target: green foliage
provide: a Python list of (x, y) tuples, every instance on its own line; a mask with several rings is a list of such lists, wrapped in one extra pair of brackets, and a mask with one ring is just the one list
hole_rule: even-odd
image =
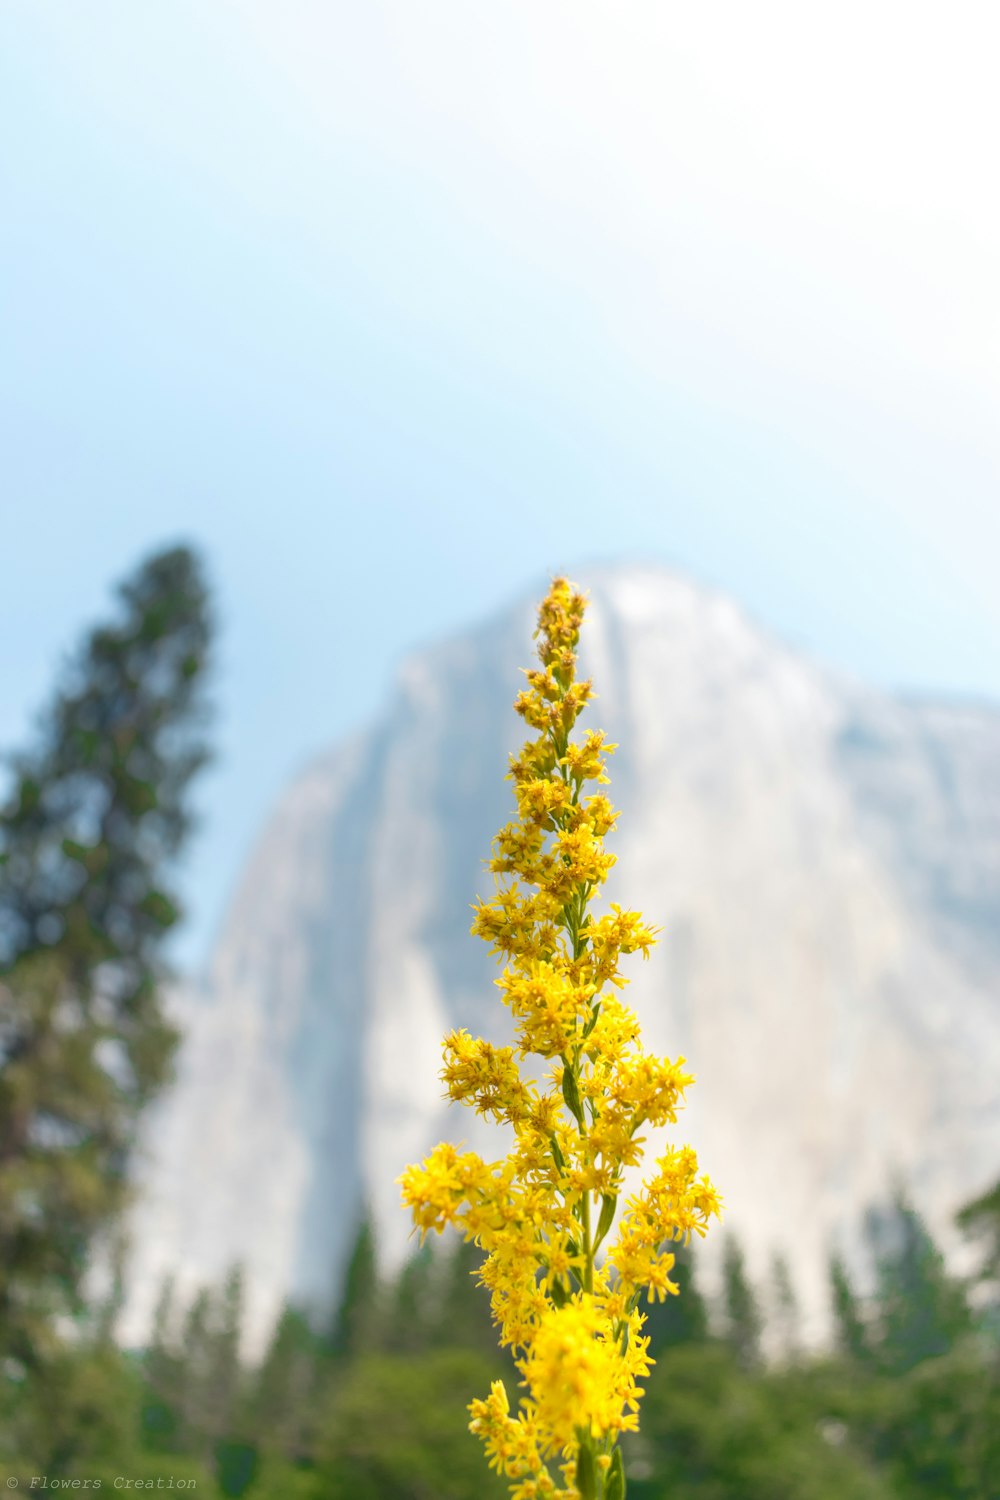
[(89, 635), (43, 719), (36, 746), (15, 760), (13, 791), (0, 812), (0, 1353), (29, 1365), (56, 1356), (56, 1318), (81, 1311), (77, 1293), (91, 1243), (123, 1204), (128, 1156), (138, 1113), (164, 1080), (175, 1039), (158, 999), (164, 937), (177, 918), (177, 902), (167, 887), (170, 869), (190, 827), (189, 783), (205, 759), (203, 681), (209, 638), (207, 601), (197, 561), (187, 549), (177, 548), (153, 557), (119, 588), (119, 616)]
[(956, 1223), (970, 1239), (979, 1243), (982, 1250), (982, 1259), (979, 1271), (979, 1279), (990, 1286), (995, 1295), (1000, 1296), (1000, 1180), (994, 1187), (965, 1206), (956, 1217)]
[(10, 1456), (18, 1454), (43, 1467), (30, 1471), (58, 1474), (111, 1464), (122, 1454), (135, 1450), (142, 1388), (137, 1370), (122, 1357), (113, 1345), (105, 1345), (60, 1350), (52, 1354), (44, 1365), (44, 1385), (26, 1373), (12, 1381), (9, 1376), (0, 1389), (0, 1427), (7, 1439), (0, 1446)]
[(626, 1461), (629, 1500), (652, 1500), (666, 1494), (673, 1500), (889, 1500), (890, 1492), (866, 1463), (825, 1440), (815, 1411), (803, 1410), (786, 1399), (786, 1380), (745, 1370), (736, 1351), (715, 1341), (681, 1346), (665, 1351), (648, 1380), (641, 1439), (629, 1445)]
[[(216, 1450), (229, 1439), (243, 1436), (246, 1424), (243, 1397), (243, 1371), (240, 1356), (242, 1338), (243, 1274), (240, 1267), (233, 1267), (229, 1273), (218, 1298), (210, 1301), (210, 1316), (205, 1361), (205, 1375), (201, 1425), (209, 1434)], [(232, 1453), (227, 1461), (232, 1469), (239, 1463)]]
[(400, 1353), (417, 1353), (429, 1347), (434, 1337), (437, 1290), (434, 1255), (430, 1243), (425, 1243), (406, 1263), (395, 1285), (387, 1294), (388, 1315), (383, 1334), (386, 1349)]
[(233, 1267), (219, 1291), (204, 1289), (196, 1295), (185, 1315), (180, 1336), (176, 1332), (172, 1284), (165, 1284), (156, 1310), (152, 1340), (144, 1358), (145, 1394), (141, 1420), (147, 1448), (164, 1454), (190, 1453), (209, 1465), (228, 1465), (227, 1472), (236, 1472), (240, 1462), (235, 1452), (252, 1430), (247, 1375), (240, 1358), (243, 1282), (241, 1269)]
[(438, 1348), (465, 1348), (475, 1351), (489, 1360), (494, 1369), (493, 1378), (504, 1378), (511, 1390), (519, 1379), (510, 1353), (498, 1349), (495, 1327), (490, 1315), (488, 1294), (477, 1279), (484, 1255), (473, 1243), (460, 1240), (451, 1251), (437, 1254), (434, 1265), (434, 1295), (429, 1312), (427, 1332), (428, 1346)]
[(923, 1361), (944, 1355), (972, 1331), (973, 1323), (964, 1286), (948, 1274), (943, 1258), (918, 1214), (902, 1193), (897, 1193), (888, 1213), (870, 1220), (869, 1234), (876, 1251), (876, 1290), (872, 1333), (875, 1357), (880, 1367), (890, 1373), (904, 1373)]
[(215, 1446), (215, 1471), (220, 1492), (231, 1500), (238, 1500), (252, 1484), (256, 1476), (258, 1465), (258, 1452), (254, 1445), (246, 1441), (220, 1440)]
[(950, 1275), (923, 1222), (900, 1192), (886, 1212), (869, 1217), (868, 1234), (875, 1253), (875, 1287), (866, 1305), (857, 1295), (841, 1261), (832, 1262), (832, 1287), (844, 1364), (828, 1366), (825, 1397), (855, 1444), (886, 1477), (892, 1494), (903, 1500), (947, 1496), (962, 1500), (987, 1500), (998, 1492), (996, 1476), (1000, 1474), (1000, 1346), (985, 1324), (978, 1336), (965, 1285)]
[(734, 1236), (730, 1233), (725, 1239), (723, 1261), (723, 1287), (725, 1336), (742, 1367), (748, 1370), (759, 1364), (761, 1355), (760, 1344), (763, 1327), (763, 1316), (756, 1294), (747, 1277), (742, 1249)]
[[(234, 1500), (488, 1500), (506, 1493), (455, 1414), (505, 1369), (485, 1325), (472, 1251), (419, 1256), (388, 1284), (376, 1284), (365, 1343), (336, 1351), (302, 1313), (285, 1307), (266, 1354), (255, 1369), (239, 1360), (240, 1277), (179, 1307), (169, 1284), (159, 1302), (150, 1349), (140, 1359), (121, 1355), (99, 1331), (40, 1370), (0, 1382), (0, 1450), (19, 1458), (7, 1473), (198, 1476), (201, 1492)], [(768, 1364), (746, 1359), (736, 1333), (748, 1325), (760, 1335), (760, 1310), (751, 1294), (751, 1314), (734, 1318), (731, 1289), (726, 1338), (711, 1338), (687, 1252), (675, 1268), (685, 1295), (649, 1308), (657, 1361), (648, 1380), (640, 1433), (626, 1442), (628, 1500), (995, 1500), (1000, 1469), (1000, 1345), (945, 1320), (954, 1340), (945, 1353), (897, 1369), (884, 1342), (899, 1291), (885, 1265), (874, 1293), (865, 1301), (851, 1289), (852, 1322), (866, 1333), (859, 1359), (848, 1352)], [(782, 1327), (797, 1345), (798, 1332), (776, 1292), (766, 1348), (781, 1349)], [(937, 1271), (911, 1282), (932, 1309), (941, 1306)], [(741, 1288), (734, 1310), (746, 1309), (742, 1261), (731, 1255), (729, 1287)], [(913, 1327), (927, 1327), (928, 1310), (910, 1310)], [(701, 1308), (691, 1321), (676, 1321), (676, 1308)], [(402, 1330), (392, 1324), (401, 1307), (409, 1320)]]
[(202, 677), (210, 644), (207, 599), (197, 560), (187, 548), (177, 548), (153, 556), (119, 587), (120, 617), (90, 634), (44, 718), (38, 746), (15, 760), (15, 787), (0, 821), (0, 850), (5, 872), (0, 905), (0, 954), (6, 967), (33, 953), (57, 951), (66, 958), (72, 982), (85, 985), (102, 965), (113, 966), (119, 1007), (141, 1012), (151, 964), (165, 929), (177, 919), (177, 902), (162, 883), (166, 864), (178, 851), (190, 827), (189, 782), (206, 758)]
[(478, 1442), (454, 1416), (473, 1398), (488, 1389), (496, 1370), (489, 1361), (467, 1350), (440, 1350), (420, 1356), (367, 1355), (357, 1362), (349, 1384), (338, 1390), (324, 1427), (316, 1470), (320, 1493), (332, 1500), (470, 1500), (474, 1497), (507, 1496), (507, 1486), (485, 1471)]
[(832, 1308), (834, 1317), (834, 1330), (837, 1349), (846, 1358), (860, 1365), (872, 1364), (874, 1357), (861, 1303), (854, 1286), (845, 1261), (838, 1253), (830, 1257), (829, 1266)]
[(899, 1496), (906, 1500), (935, 1500), (946, 1495), (951, 1500), (980, 1500), (1000, 1492), (1000, 1352), (985, 1360), (969, 1347), (914, 1365), (901, 1380), (890, 1385), (868, 1436), (872, 1450), (884, 1461)]
[(668, 1295), (664, 1301), (645, 1304), (641, 1307), (647, 1319), (643, 1332), (650, 1340), (650, 1354), (657, 1359), (663, 1350), (678, 1344), (703, 1340), (708, 1337), (708, 1312), (696, 1280), (693, 1256), (690, 1247), (681, 1242), (672, 1247), (676, 1262), (669, 1278), (680, 1288), (678, 1296)]
[(780, 1359), (787, 1363), (793, 1363), (797, 1360), (800, 1350), (798, 1331), (799, 1325), (799, 1309), (787, 1260), (780, 1254), (774, 1254), (771, 1265), (771, 1321), (774, 1332), (775, 1352)]
[(318, 1488), (314, 1469), (310, 1466), (288, 1462), (265, 1453), (261, 1459), (249, 1493), (253, 1500), (328, 1500)]
[(251, 1424), (263, 1453), (292, 1462), (309, 1460), (316, 1421), (316, 1398), (322, 1382), (322, 1343), (307, 1319), (298, 1309), (286, 1304), (277, 1323), (267, 1353), (252, 1385), (250, 1400)]
[(378, 1285), (374, 1236), (370, 1220), (366, 1215), (358, 1230), (348, 1261), (340, 1300), (334, 1320), (330, 1343), (333, 1356), (343, 1359), (359, 1354), (370, 1341), (377, 1315)]
[(175, 1312), (175, 1287), (173, 1279), (168, 1277), (163, 1283), (154, 1314), (151, 1342), (144, 1359), (145, 1389), (142, 1407), (142, 1433), (145, 1446), (152, 1452), (173, 1452), (178, 1446), (178, 1414), (185, 1375), (184, 1362), (173, 1349), (173, 1328)]

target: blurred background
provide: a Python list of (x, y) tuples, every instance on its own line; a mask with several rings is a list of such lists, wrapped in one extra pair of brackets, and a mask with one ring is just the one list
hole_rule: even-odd
[(684, 1264), (681, 1296), (650, 1319), (658, 1361), (629, 1463), (631, 1495), (996, 1497), (1000, 1492), (997, 1278), (1000, 1271), (1000, 605), (996, 584), (1000, 314), (993, 8), (736, 6), (454, 5), (7, 0), (0, 13), (3, 584), (0, 839), (0, 1473), (9, 1480), (137, 1477), (237, 1496), (468, 1497), (501, 1492), (464, 1427), (463, 1404), (505, 1370), (464, 1251), (413, 1252), (393, 1178), (440, 1137), (475, 1136), (438, 1099), (439, 1036), (452, 1024), (500, 1035), (491, 963), (466, 932), (492, 834), (509, 813), (504, 774), (537, 600), (556, 571), (591, 591), (583, 660), (599, 692), (592, 716), (620, 742), (610, 794), (623, 813), (612, 899), (640, 907), (665, 933), (633, 993), (652, 1046), (688, 1057), (698, 1078), (681, 1124), (727, 1200), (725, 1228)]

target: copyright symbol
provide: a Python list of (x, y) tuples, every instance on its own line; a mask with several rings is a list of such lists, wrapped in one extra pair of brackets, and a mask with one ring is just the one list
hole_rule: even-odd
[(18, 1487), (18, 1479), (15, 1477), (9, 1477), (6, 1482), (8, 1488), (12, 1489)]

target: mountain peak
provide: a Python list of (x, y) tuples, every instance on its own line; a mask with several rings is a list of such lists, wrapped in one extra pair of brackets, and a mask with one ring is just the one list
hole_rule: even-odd
[[(622, 813), (609, 898), (643, 910), (665, 935), (629, 991), (654, 1050), (687, 1056), (699, 1078), (683, 1127), (727, 1200), (727, 1217), (761, 1273), (777, 1248), (788, 1256), (801, 1301), (819, 1331), (825, 1316), (825, 1260), (831, 1243), (854, 1244), (863, 1211), (903, 1173), (935, 1232), (947, 1238), (952, 1210), (995, 1177), (1000, 1156), (1000, 1016), (995, 1005), (1000, 949), (983, 934), (1000, 901), (1000, 715), (971, 708), (948, 716), (837, 680), (757, 628), (728, 597), (661, 566), (618, 564), (580, 570), (590, 597), (581, 660), (599, 695), (591, 715), (618, 744), (609, 792)], [(488, 884), (483, 862), (511, 807), (505, 756), (524, 736), (510, 705), (531, 658), (534, 603), (526, 598), (489, 622), (407, 657), (385, 712), (373, 729), (310, 768), (291, 788), (265, 830), (236, 898), (182, 1053), (178, 1085), (151, 1122), (146, 1193), (133, 1222), (137, 1249), (127, 1330), (142, 1335), (163, 1273), (176, 1272), (182, 1293), (246, 1264), (252, 1339), (259, 1347), (285, 1295), (317, 1307), (329, 1304), (362, 1204), (371, 1206), (383, 1257), (393, 1263), (406, 1253), (408, 1232), (394, 1178), (443, 1135), (497, 1154), (481, 1123), (445, 1111), (438, 1081), (440, 1036), (453, 1026), (505, 1038), (490, 956), (468, 934), (470, 903)]]

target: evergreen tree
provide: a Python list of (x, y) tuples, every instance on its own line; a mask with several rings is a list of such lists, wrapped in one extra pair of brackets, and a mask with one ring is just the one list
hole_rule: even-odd
[(240, 1440), (248, 1428), (243, 1372), (240, 1360), (243, 1291), (242, 1271), (237, 1267), (230, 1270), (221, 1289), (201, 1289), (191, 1304), (185, 1318), (177, 1369), (177, 1449), (212, 1465), (216, 1461), (220, 1444)]
[(887, 1217), (870, 1216), (870, 1233), (877, 1255), (876, 1319), (879, 1359), (884, 1368), (892, 1373), (908, 1371), (923, 1360), (947, 1353), (972, 1329), (972, 1319), (963, 1288), (946, 1270), (944, 1260), (919, 1215), (900, 1190)]
[(800, 1353), (799, 1330), (799, 1311), (788, 1263), (783, 1254), (776, 1252), (773, 1256), (771, 1266), (771, 1297), (772, 1315), (771, 1320), (774, 1333), (776, 1350), (780, 1358), (787, 1362), (794, 1362)]
[(1000, 1181), (994, 1187), (965, 1206), (956, 1217), (956, 1223), (972, 1239), (979, 1242), (982, 1248), (983, 1256), (979, 1271), (979, 1278), (996, 1292), (1000, 1292)]
[(483, 1288), (477, 1287), (475, 1279), (484, 1257), (472, 1241), (459, 1240), (442, 1259), (436, 1326), (433, 1339), (434, 1343), (456, 1345), (477, 1342), (476, 1334), (485, 1322), (486, 1343), (484, 1352), (492, 1353), (496, 1340), (489, 1314), (489, 1299)]
[(647, 1393), (640, 1430), (629, 1442), (633, 1462), (627, 1490), (628, 1500), (791, 1500), (901, 1500), (903, 1492), (884, 1486), (866, 1458), (824, 1435), (824, 1405), (813, 1399), (799, 1372), (776, 1375), (760, 1369), (745, 1371), (732, 1351), (716, 1340), (667, 1348), (647, 1379)]
[(241, 1348), (243, 1305), (243, 1271), (237, 1266), (231, 1269), (221, 1290), (209, 1300), (208, 1329), (206, 1342), (205, 1385), (201, 1423), (215, 1443), (238, 1435), (243, 1425)]
[(108, 1246), (107, 1287), (104, 1295), (96, 1298), (91, 1311), (94, 1343), (99, 1350), (113, 1345), (115, 1328), (125, 1303), (125, 1270), (126, 1242), (123, 1234), (119, 1232), (113, 1235)]
[(252, 1400), (253, 1428), (262, 1451), (275, 1454), (290, 1461), (301, 1461), (308, 1455), (314, 1423), (317, 1391), (324, 1383), (321, 1344), (304, 1314), (286, 1303), (276, 1326), (265, 1358), (256, 1376)]
[(367, 1340), (372, 1336), (376, 1326), (378, 1295), (378, 1279), (374, 1235), (370, 1218), (366, 1215), (359, 1226), (347, 1265), (339, 1304), (336, 1310), (330, 1337), (330, 1349), (336, 1359), (347, 1360), (361, 1353)]
[(78, 1288), (90, 1244), (123, 1203), (127, 1160), (138, 1112), (165, 1079), (174, 1038), (159, 1001), (163, 939), (179, 915), (168, 885), (169, 869), (190, 828), (190, 781), (205, 760), (203, 678), (209, 641), (206, 595), (197, 561), (188, 549), (178, 548), (155, 555), (119, 588), (119, 617), (90, 634), (48, 710), (35, 748), (15, 760), (13, 793), (0, 812), (0, 1351), (31, 1365), (51, 1346), (55, 1314), (78, 1309)]
[(401, 1270), (389, 1300), (387, 1321), (382, 1340), (385, 1347), (393, 1352), (416, 1353), (426, 1350), (433, 1338), (434, 1310), (437, 1292), (435, 1259), (430, 1244), (426, 1243), (413, 1254)]
[(678, 1241), (673, 1247), (675, 1264), (669, 1278), (681, 1288), (678, 1296), (668, 1295), (663, 1302), (655, 1302), (643, 1305), (642, 1310), (646, 1317), (643, 1333), (650, 1339), (650, 1352), (656, 1359), (664, 1349), (680, 1344), (704, 1340), (708, 1335), (708, 1316), (705, 1302), (696, 1283), (693, 1255), (690, 1246)]
[(730, 1234), (725, 1239), (723, 1262), (723, 1296), (725, 1337), (734, 1351), (741, 1366), (748, 1371), (760, 1363), (760, 1343), (763, 1321), (757, 1297), (747, 1276), (743, 1251), (734, 1235)]
[(338, 1384), (321, 1427), (314, 1496), (323, 1500), (507, 1500), (509, 1483), (483, 1466), (479, 1449), (463, 1423), (454, 1422), (454, 1410), (465, 1408), (485, 1382), (487, 1388), (496, 1371), (492, 1362), (468, 1349), (436, 1349), (417, 1356), (364, 1354), (352, 1368), (351, 1379)]
[(178, 1415), (178, 1445), (181, 1451), (209, 1462), (211, 1457), (212, 1435), (205, 1431), (204, 1406), (211, 1364), (212, 1315), (211, 1308), (211, 1295), (208, 1289), (201, 1289), (188, 1309), (184, 1322), (181, 1350), (182, 1366), (181, 1397)]
[(164, 1279), (154, 1313), (150, 1342), (144, 1357), (145, 1393), (142, 1410), (143, 1439), (146, 1446), (154, 1452), (172, 1452), (177, 1444), (178, 1421), (184, 1380), (183, 1363), (176, 1350), (173, 1330), (175, 1309), (175, 1281), (169, 1276)]
[(838, 1253), (830, 1257), (829, 1268), (835, 1337), (838, 1349), (847, 1358), (859, 1364), (869, 1364), (872, 1359), (871, 1342), (861, 1303), (854, 1288), (845, 1261)]

